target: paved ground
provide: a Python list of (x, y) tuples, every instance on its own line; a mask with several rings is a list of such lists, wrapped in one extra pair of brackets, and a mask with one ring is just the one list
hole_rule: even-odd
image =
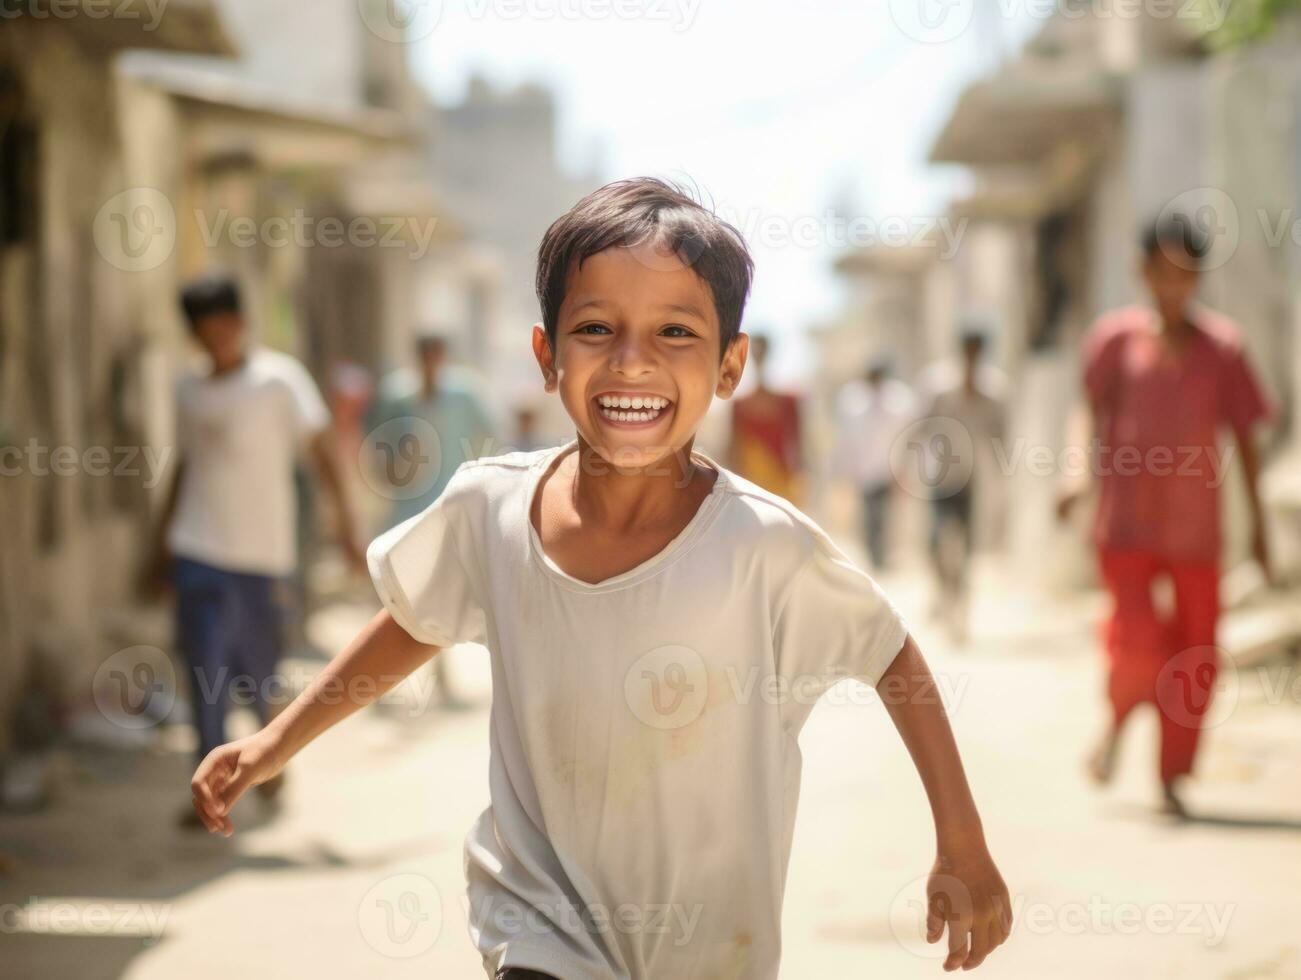
[[(429, 685), (409, 685), (410, 703), (375, 706), (325, 734), (292, 763), (282, 811), (271, 820), (250, 797), (235, 810), (236, 835), (228, 840), (174, 830), (174, 812), (187, 801), (191, 764), (183, 729), (173, 729), (146, 751), (61, 750), (60, 797), (48, 811), (0, 821), (0, 847), (10, 866), (1, 881), (0, 977), (132, 980), (357, 976), (471, 978), (483, 975), (465, 930), (460, 842), (487, 799), (486, 683), (483, 650), (462, 647), (451, 653), (455, 676), (472, 707), (457, 711), (417, 708)], [(1294, 908), (1301, 862), (1301, 678), (1283, 662), (1241, 672), (1209, 737), (1191, 802), (1204, 819), (1177, 826), (1151, 815), (1155, 724), (1142, 717), (1129, 735), (1117, 784), (1101, 795), (1082, 780), (1080, 761), (1100, 723), (1099, 676), (1089, 628), (1096, 602), (1055, 609), (991, 588), (976, 607), (974, 640), (965, 651), (950, 650), (924, 623), (924, 581), (907, 575), (882, 580), (901, 605), (940, 674), (994, 850), (1018, 904), (1018, 927), (1011, 941), (979, 971), (985, 977), (1301, 978), (1301, 947)], [(820, 704), (804, 732), (805, 778), (786, 903), (784, 977), (935, 977), (943, 974), (930, 949), (917, 939), (916, 899), (931, 858), (929, 816), (911, 765), (879, 705), (842, 700)], [(311, 623), (317, 641), (333, 649), (371, 612), (368, 604), (338, 604)]]

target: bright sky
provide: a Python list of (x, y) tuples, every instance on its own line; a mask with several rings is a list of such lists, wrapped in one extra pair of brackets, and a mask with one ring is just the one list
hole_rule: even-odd
[[(963, 87), (994, 64), (1001, 35), (1009, 51), (1037, 24), (1003, 0), (986, 21), (970, 21), (973, 0), (443, 0), (440, 17), (414, 54), (416, 73), (441, 103), (459, 101), (469, 76), (478, 71), (495, 83), (543, 82), (558, 96), (562, 161), (575, 172), (594, 161), (602, 178), (650, 174), (693, 181), (745, 233), (756, 259), (756, 278), (745, 325), (769, 330), (780, 337), (773, 366), (777, 381), (797, 381), (809, 365), (801, 331), (838, 310), (841, 298), (829, 264), (848, 241), (870, 241), (884, 218), (895, 218), (894, 233), (920, 231), (943, 215), (945, 202), (965, 186), (962, 171), (926, 165), (927, 150)], [(919, 2), (971, 25), (952, 40), (917, 41)], [(830, 216), (837, 204), (859, 221), (854, 226)]]

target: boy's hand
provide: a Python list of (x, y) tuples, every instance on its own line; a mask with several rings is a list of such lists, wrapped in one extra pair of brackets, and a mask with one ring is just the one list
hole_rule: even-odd
[(989, 953), (1007, 939), (1012, 927), (1012, 914), (1008, 890), (987, 851), (981, 846), (938, 856), (927, 884), (927, 942), (934, 943), (940, 939), (947, 923), (949, 953), (943, 964), (945, 971), (972, 969), (981, 964)]
[(263, 729), (254, 735), (219, 746), (205, 757), (194, 774), (191, 784), (195, 809), (210, 832), (219, 832), (228, 838), (234, 832), (229, 815), (236, 801), (250, 788), (270, 780), (282, 770), (284, 765), (273, 750), (272, 738)]

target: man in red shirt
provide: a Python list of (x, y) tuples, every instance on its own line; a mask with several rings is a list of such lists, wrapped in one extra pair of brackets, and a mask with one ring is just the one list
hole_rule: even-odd
[[(1176, 784), (1192, 770), (1203, 717), (1214, 691), (1218, 664), (1216, 640), (1222, 538), (1218, 492), (1235, 445), (1242, 460), (1252, 515), (1252, 553), (1271, 580), (1265, 524), (1258, 489), (1258, 458), (1251, 427), (1275, 414), (1248, 363), (1240, 332), (1228, 319), (1193, 303), (1208, 245), (1185, 217), (1157, 222), (1145, 235), (1142, 273), (1154, 305), (1128, 307), (1103, 315), (1084, 338), (1083, 379), (1094, 425), (1093, 472), (1097, 477), (1099, 500), (1092, 531), (1102, 579), (1113, 600), (1113, 611), (1104, 627), (1112, 721), (1089, 766), (1099, 783), (1110, 779), (1120, 730), (1133, 707), (1152, 701), (1160, 713), (1160, 774), (1165, 812), (1185, 815)], [(1172, 580), (1174, 615), (1164, 618), (1153, 605), (1152, 581), (1163, 573)], [(1232, 430), (1234, 446), (1219, 447), (1220, 427)], [(1065, 518), (1078, 493), (1063, 496), (1058, 513)]]

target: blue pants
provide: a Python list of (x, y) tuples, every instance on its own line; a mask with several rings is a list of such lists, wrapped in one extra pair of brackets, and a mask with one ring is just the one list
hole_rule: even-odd
[(882, 570), (886, 567), (888, 514), (892, 484), (888, 481), (865, 488), (861, 491), (867, 549), (874, 570)]
[(281, 616), (275, 593), (276, 579), (268, 576), (229, 571), (178, 556), (172, 569), (177, 593), (177, 638), (188, 667), (192, 705), (199, 738), (197, 757), (200, 762), (211, 750), (224, 743), (227, 702), (234, 695), (240, 703), (254, 707), (263, 725), (271, 719), (270, 700), (289, 697), (284, 679), (274, 676), (281, 652)]

